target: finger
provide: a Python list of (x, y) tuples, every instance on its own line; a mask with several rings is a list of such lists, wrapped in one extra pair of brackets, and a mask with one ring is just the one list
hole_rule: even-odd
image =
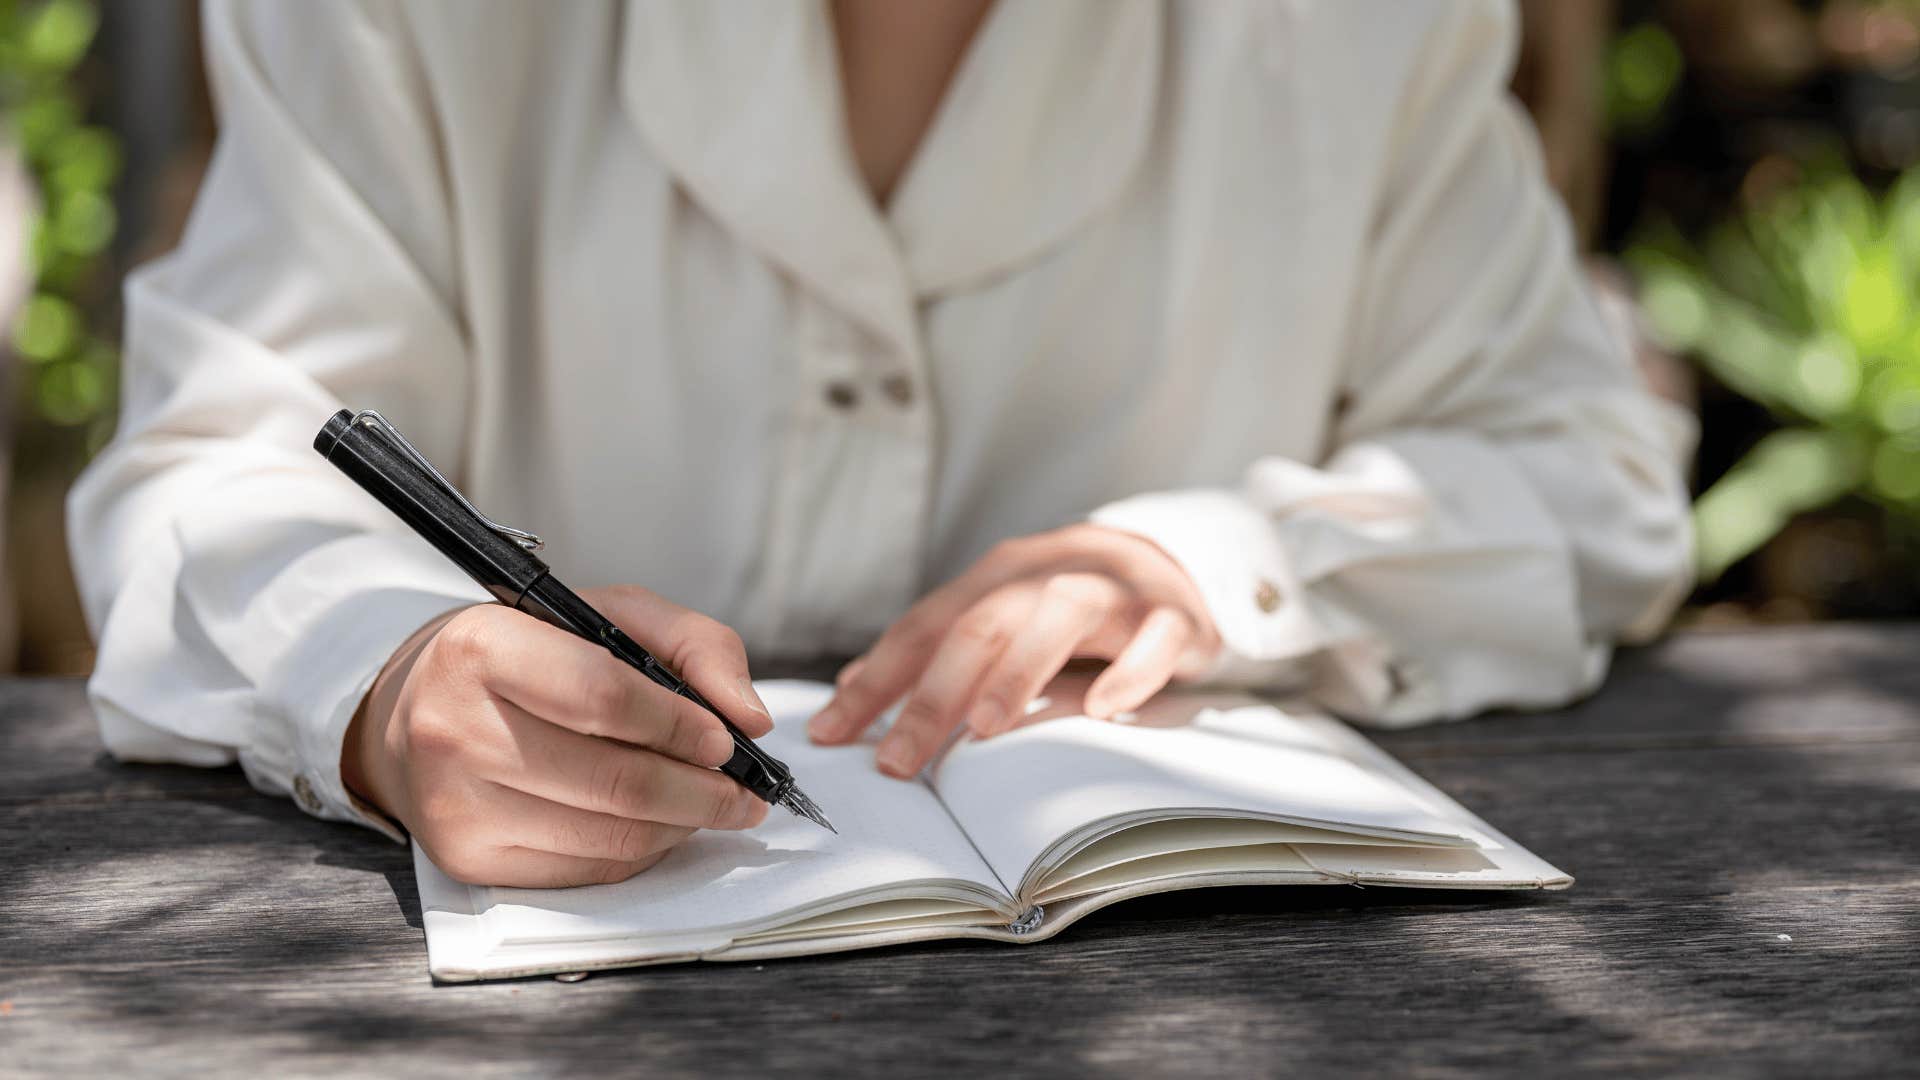
[(894, 622), (865, 654), (848, 665), (836, 679), (836, 695), (809, 723), (809, 735), (817, 742), (834, 744), (852, 741), (914, 686), (956, 620), (983, 597), (1026, 574), (1045, 550), (1037, 537), (1025, 537), (1002, 541), (957, 578), (931, 591)]
[(1095, 680), (1085, 696), (1084, 709), (1088, 715), (1103, 719), (1138, 708), (1168, 684), (1194, 637), (1195, 629), (1191, 620), (1184, 613), (1169, 607), (1155, 607), (1146, 615), (1130, 642)]
[(489, 692), (518, 708), (585, 735), (595, 735), (644, 746), (697, 765), (717, 766), (732, 754), (732, 739), (718, 719), (693, 703), (666, 690), (597, 645), (510, 609), (499, 608), (494, 616), (453, 621), (436, 638), (436, 647), (451, 650), (478, 675)]
[(454, 861), (451, 867), (430, 850), (428, 855), (440, 869), (456, 880), (468, 884), (530, 889), (561, 888), (622, 882), (651, 867), (669, 852), (663, 851), (634, 862), (586, 858), (521, 847), (493, 849), (480, 857)]
[(745, 645), (737, 633), (721, 622), (665, 600), (650, 591), (634, 586), (620, 586), (593, 591), (593, 602), (635, 640), (752, 737), (763, 736), (772, 730), (773, 722), (769, 712), (752, 685)]
[(488, 809), (503, 824), (495, 831), (498, 844), (624, 864), (640, 863), (652, 860), (693, 833), (695, 829), (579, 809), (495, 784), (487, 796)]
[(906, 700), (901, 713), (876, 750), (876, 764), (884, 772), (899, 778), (916, 774), (945, 743), (949, 735), (959, 726), (979, 680), (998, 660), (1033, 607), (1038, 589), (1016, 586), (998, 589), (958, 616)]
[(808, 722), (808, 734), (815, 742), (838, 745), (856, 739), (883, 712), (902, 697), (922, 673), (939, 643), (941, 626), (935, 624), (939, 608), (922, 602), (887, 629), (866, 654), (847, 665), (836, 678), (836, 691), (827, 705)]
[(721, 829), (749, 829), (764, 820), (767, 805), (734, 780), (719, 772), (678, 761), (655, 752), (581, 734), (509, 708), (504, 709), (514, 760), (487, 767), (486, 778), (528, 794), (580, 809), (678, 826)]
[(1124, 604), (1128, 594), (1112, 578), (1096, 574), (1063, 574), (1048, 581), (1037, 607), (994, 666), (980, 681), (965, 721), (969, 730), (980, 737), (995, 734), (1013, 727), (1023, 716), (1026, 707), (1063, 668), (1085, 640), (1097, 633)]

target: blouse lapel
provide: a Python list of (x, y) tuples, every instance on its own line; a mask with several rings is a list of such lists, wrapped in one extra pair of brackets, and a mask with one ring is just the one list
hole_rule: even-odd
[(621, 75), (624, 103), (643, 134), (692, 199), (742, 239), (844, 313), (885, 337), (912, 339), (914, 314), (911, 290), (894, 241), (865, 188), (848, 147), (832, 27), (820, 1), (745, 4), (636, 0), (626, 8)]
[(627, 9), (621, 73), (623, 101), (646, 138), (693, 199), (744, 240), (846, 314), (886, 337), (913, 336), (916, 301), (977, 282), (1033, 258), (1072, 234), (1120, 195), (1143, 161), (1154, 121), (1163, 33), (1160, 0), (1001, 0), (970, 48), (885, 217), (868, 194), (849, 149), (832, 26), (822, 2), (737, 4), (636, 0)]
[(1126, 189), (1144, 159), (1153, 127), (1160, 79), (1163, 11), (1160, 0), (1000, 0), (961, 66), (889, 209), (889, 218), (918, 295), (924, 298), (968, 285), (1035, 258), (1092, 220)]

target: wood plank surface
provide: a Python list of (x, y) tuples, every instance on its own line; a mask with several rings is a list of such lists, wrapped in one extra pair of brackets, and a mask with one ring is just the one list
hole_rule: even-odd
[(898, 1072), (1265, 1074), (1293, 1071), (1387, 1074), (1687, 1072), (1766, 1075), (1879, 1075), (1913, 1071), (1920, 1032), (1920, 626), (1846, 626), (1683, 636), (1624, 658), (1606, 692), (1561, 714), (1491, 718), (1378, 737), (1383, 745), (1506, 832), (1580, 878), (1568, 893), (1494, 896), (1359, 888), (1229, 889), (1151, 898), (1107, 909), (1037, 947), (941, 944), (751, 965), (692, 965), (601, 975), (572, 986), (545, 980), (435, 988), (426, 977), (417, 898), (406, 852), (365, 831), (310, 820), (287, 803), (253, 794), (235, 771), (116, 764), (102, 753), (77, 682), (0, 681), (0, 1076), (144, 1073), (207, 1076), (362, 1074), (501, 1076), (600, 1071), (721, 1075)]

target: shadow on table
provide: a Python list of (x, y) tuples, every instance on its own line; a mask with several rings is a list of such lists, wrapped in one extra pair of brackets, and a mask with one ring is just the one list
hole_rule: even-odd
[[(417, 930), (418, 899), (406, 850), (359, 830), (311, 821), (288, 803), (251, 794), (237, 774), (106, 764), (104, 770), (161, 769), (174, 793), (140, 810), (146, 822), (83, 839), (101, 865), (171, 860), (221, 889), (269, 880), (229, 923), (202, 914), (167, 946), (204, 966), (209, 953), (230, 950), (256, 976), (247, 982), (170, 975), (168, 1007), (156, 1010), (152, 976), (129, 969), (89, 980), (91, 1004), (160, 1038), (193, 1015), (199, 1038), (297, 1041), (307, 1051), (464, 1060), (539, 1060), (546, 1069), (643, 1063), (662, 1070), (707, 1068), (721, 1045), (738, 1071), (849, 1069), (905, 1055), (931, 1069), (1008, 1063), (1120, 1070), (1203, 1062), (1211, 1072), (1271, 1072), (1287, 1068), (1480, 1069), (1551, 1056), (1601, 1070), (1690, 1060), (1792, 1071), (1798, 1063), (1833, 1069), (1883, 1063), (1916, 1003), (1911, 973), (1920, 949), (1906, 894), (1872, 886), (1910, 878), (1920, 859), (1920, 830), (1911, 829), (1920, 711), (1920, 633), (1836, 629), (1797, 650), (1747, 649), (1737, 636), (1698, 636), (1623, 658), (1608, 693), (1556, 716), (1493, 718), (1379, 740), (1488, 819), (1580, 879), (1570, 893), (1488, 894), (1342, 887), (1217, 889), (1144, 898), (1112, 906), (1038, 946), (941, 943), (767, 963), (688, 965), (603, 974), (575, 987), (540, 981), (429, 989), (416, 933), (396, 945), (385, 904), (341, 905), (341, 870), (382, 877), (391, 904)], [(329, 992), (260, 1001), (261, 972), (298, 972)], [(1502, 754), (1504, 738), (1567, 740)], [(1824, 742), (1820, 733), (1844, 728), (1868, 743)], [(367, 967), (371, 938), (385, 940), (379, 968)], [(0, 906), (19, 899), (0, 875)]]

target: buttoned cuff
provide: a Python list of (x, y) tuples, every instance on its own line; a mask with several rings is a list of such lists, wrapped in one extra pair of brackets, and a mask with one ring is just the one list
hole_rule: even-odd
[(264, 703), (289, 710), (293, 737), (291, 793), (299, 808), (322, 819), (359, 823), (404, 843), (405, 835), (393, 821), (345, 788), (340, 769), (346, 731), (377, 675), (400, 646), (421, 627), (448, 612), (476, 602), (469, 594), (398, 589), (358, 594), (317, 621), (284, 658), (269, 683), (261, 688)]
[(1089, 516), (1093, 523), (1137, 535), (1156, 544), (1181, 566), (1198, 588), (1224, 644), (1214, 666), (1202, 681), (1271, 689), (1294, 688), (1308, 677), (1306, 658), (1330, 644), (1328, 629), (1320, 620), (1271, 519), (1244, 499), (1228, 491), (1197, 489), (1139, 495), (1103, 506)]
[(264, 712), (240, 758), (254, 784), (262, 789), (290, 794), (301, 809), (320, 818), (356, 823), (401, 841), (404, 837), (395, 824), (346, 790), (339, 771), (346, 730), (372, 683), (394, 652), (420, 627), (450, 611), (491, 598), (431, 548), (411, 536), (371, 533), (343, 538), (310, 550), (288, 563), (266, 588), (238, 595), (245, 582), (212, 573), (190, 575), (183, 584), (205, 610), (230, 613), (222, 623), (229, 657), (257, 683), (253, 708)]

